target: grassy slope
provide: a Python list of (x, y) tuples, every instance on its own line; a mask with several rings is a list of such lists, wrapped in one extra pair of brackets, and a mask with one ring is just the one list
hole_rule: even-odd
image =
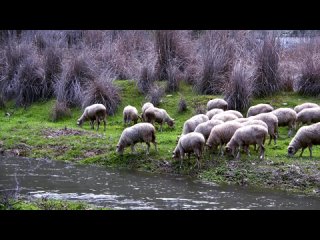
[[(160, 107), (165, 108), (170, 115), (176, 120), (175, 128), (171, 129), (166, 125), (163, 132), (157, 132), (157, 137), (159, 152), (155, 152), (152, 145), (149, 157), (145, 155), (145, 144), (138, 144), (136, 147), (138, 154), (131, 154), (130, 147), (126, 149), (123, 157), (119, 157), (115, 152), (115, 148), (121, 133), (124, 129), (122, 117), (122, 109), (129, 104), (135, 106), (140, 113), (142, 104), (146, 101), (144, 96), (138, 93), (133, 81), (115, 81), (121, 89), (122, 102), (115, 116), (108, 117), (106, 133), (101, 127), (98, 132), (91, 130), (88, 122), (85, 123), (82, 130), (89, 134), (81, 135), (73, 135), (54, 137), (43, 134), (42, 130), (47, 128), (60, 129), (65, 128), (79, 130), (76, 124), (76, 120), (83, 112), (79, 109), (73, 109), (71, 118), (62, 120), (58, 122), (51, 122), (49, 116), (54, 100), (47, 102), (34, 104), (26, 110), (22, 109), (16, 109), (10, 119), (5, 116), (5, 111), (0, 109), (0, 146), (4, 149), (19, 149), (19, 155), (37, 158), (49, 158), (67, 161), (75, 161), (81, 163), (95, 163), (113, 167), (135, 168), (150, 171), (192, 174), (196, 174), (201, 178), (214, 181), (269, 186), (295, 190), (310, 191), (318, 187), (318, 181), (307, 177), (317, 173), (320, 169), (319, 164), (320, 150), (314, 146), (313, 161), (308, 158), (308, 150), (302, 158), (297, 157), (291, 158), (286, 158), (286, 149), (291, 139), (287, 138), (287, 127), (280, 127), (280, 137), (277, 145), (272, 144), (266, 147), (266, 161), (260, 162), (257, 158), (257, 154), (251, 150), (253, 156), (246, 158), (243, 154), (241, 162), (215, 156), (214, 161), (207, 157), (203, 168), (200, 172), (193, 168), (195, 161), (193, 157), (190, 164), (186, 160), (182, 170), (178, 168), (179, 164), (171, 159), (172, 152), (176, 144), (176, 139), (181, 133), (184, 121), (194, 114), (194, 107), (196, 103), (206, 104), (209, 99), (220, 96), (206, 96), (198, 95), (192, 92), (190, 86), (182, 85), (180, 91), (164, 97)], [(282, 93), (275, 96), (263, 99), (255, 99), (251, 104), (264, 103), (269, 103), (276, 107), (293, 107), (298, 104), (308, 101), (320, 103), (319, 99), (308, 97), (302, 97), (294, 93)], [(187, 100), (188, 110), (183, 113), (178, 113), (178, 103), (181, 95)], [(292, 176), (299, 178), (301, 174), (301, 183), (295, 184)], [(21, 143), (31, 146), (31, 150), (22, 146)], [(13, 111), (13, 107), (6, 110)], [(298, 173), (296, 166), (300, 169)]]

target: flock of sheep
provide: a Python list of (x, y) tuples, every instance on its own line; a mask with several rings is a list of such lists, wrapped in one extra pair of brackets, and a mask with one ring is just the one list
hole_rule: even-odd
[[(278, 126), (289, 126), (288, 136), (290, 137), (294, 129), (299, 129), (288, 146), (288, 155), (292, 156), (301, 148), (300, 157), (307, 146), (310, 152), (310, 157), (312, 157), (312, 145), (320, 145), (320, 105), (313, 103), (304, 103), (293, 108), (282, 108), (274, 109), (270, 104), (258, 104), (249, 108), (245, 119), (240, 112), (233, 110), (228, 110), (228, 103), (222, 99), (214, 99), (207, 102), (207, 114), (198, 114), (185, 121), (183, 127), (181, 136), (177, 138), (177, 144), (173, 152), (173, 158), (180, 158), (180, 168), (186, 153), (189, 157), (192, 152), (196, 156), (198, 168), (201, 167), (200, 159), (206, 145), (209, 151), (216, 150), (219, 146), (219, 155), (225, 153), (239, 159), (241, 150), (249, 155), (249, 145), (253, 145), (256, 151), (256, 144), (260, 153), (259, 159), (264, 159), (265, 141), (268, 135), (270, 136), (269, 145), (273, 139), (275, 144), (278, 137)], [(143, 105), (141, 115), (138, 114), (138, 110), (132, 106), (126, 106), (123, 111), (123, 119), (126, 126), (130, 125), (133, 121), (133, 126), (125, 128), (121, 135), (116, 150), (121, 155), (126, 147), (131, 146), (131, 151), (135, 152), (134, 145), (139, 142), (145, 142), (147, 145), (147, 153), (149, 155), (150, 143), (153, 143), (157, 152), (156, 132), (155, 123), (160, 123), (160, 131), (164, 130), (162, 125), (166, 122), (169, 127), (173, 127), (175, 122), (169, 115), (165, 109), (154, 107), (152, 103), (148, 102)], [(104, 105), (100, 104), (93, 104), (85, 109), (81, 117), (78, 119), (77, 123), (80, 127), (85, 120), (90, 120), (91, 129), (94, 129), (94, 123), (96, 120), (99, 129), (100, 121), (104, 121), (104, 130), (106, 127), (106, 109)], [(308, 124), (308, 126), (299, 127), (303, 124)], [(140, 118), (141, 123), (137, 123)]]

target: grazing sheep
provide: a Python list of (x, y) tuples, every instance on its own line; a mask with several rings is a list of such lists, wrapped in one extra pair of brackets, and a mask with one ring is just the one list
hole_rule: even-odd
[(180, 158), (180, 169), (182, 166), (182, 162), (184, 159), (185, 152), (186, 154), (187, 152), (190, 159), (190, 153), (194, 153), (197, 158), (197, 164), (199, 169), (201, 167), (200, 162), (200, 157), (202, 156), (203, 150), (205, 144), (205, 140), (204, 136), (200, 133), (196, 132), (192, 132), (181, 136), (175, 149), (173, 152), (173, 158)]
[(206, 115), (208, 116), (209, 120), (215, 115), (219, 113), (225, 112), (224, 111), (224, 110), (217, 108), (213, 108), (215, 109), (211, 109), (210, 111), (207, 111)]
[(249, 126), (244, 126), (236, 130), (233, 136), (229, 142), (227, 144), (225, 149), (227, 154), (231, 154), (235, 157), (235, 151), (239, 146), (239, 150), (237, 155), (236, 158), (239, 159), (240, 157), (241, 148), (243, 148), (246, 152), (248, 156), (249, 154), (249, 150), (248, 152), (249, 145), (254, 145), (258, 144), (260, 148), (260, 159), (264, 160), (264, 151), (265, 149), (264, 144), (268, 133), (267, 128), (259, 125), (247, 125)]
[(238, 123), (243, 123), (249, 121), (253, 121), (251, 119), (245, 118), (238, 118), (231, 121), (233, 121), (240, 122)]
[(315, 123), (320, 121), (320, 107), (316, 107), (318, 108), (307, 108), (301, 111), (297, 114), (297, 119), (296, 124), (298, 129), (302, 124), (308, 124)]
[(310, 148), (309, 149), (310, 154), (310, 158), (312, 158), (312, 146), (315, 145), (320, 145), (320, 123), (316, 123), (308, 126), (304, 126), (300, 128), (294, 137), (291, 141), (288, 147), (288, 154), (289, 156), (293, 156), (301, 147), (302, 149), (300, 156), (301, 157), (306, 147)]
[(268, 128), (268, 126), (264, 121), (260, 120), (255, 120), (249, 119), (249, 120), (242, 123), (242, 126), (257, 125), (259, 125), (265, 127), (267, 130)]
[(143, 121), (147, 121), (145, 119), (144, 113), (146, 109), (150, 107), (154, 107), (154, 105), (150, 102), (145, 103), (142, 107), (142, 112), (141, 117)]
[(241, 114), (239, 111), (233, 110), (228, 110), (226, 111), (225, 112), (225, 113), (229, 113), (233, 114), (239, 118), (243, 118), (242, 112)]
[(194, 131), (197, 126), (201, 123), (208, 121), (209, 119), (206, 115), (202, 114), (199, 114), (192, 117), (185, 121), (182, 132), (183, 135)]
[(163, 123), (167, 123), (169, 127), (173, 127), (174, 125), (174, 119), (172, 119), (166, 111), (165, 109), (158, 108), (154, 107), (150, 107), (146, 109), (144, 113), (146, 122), (152, 123), (154, 125), (155, 122), (159, 123), (161, 132), (162, 132), (163, 124)]
[(263, 113), (253, 116), (249, 117), (249, 119), (256, 120), (261, 120), (265, 122), (267, 124), (268, 128), (268, 132), (270, 136), (270, 139), (268, 145), (270, 145), (272, 139), (274, 139), (274, 143), (276, 144), (277, 135), (278, 131), (278, 119), (274, 114), (269, 112), (270, 113)]
[(138, 114), (138, 110), (134, 107), (130, 105), (129, 105), (125, 107), (123, 111), (123, 116), (124, 124), (127, 125), (131, 123), (131, 121), (133, 121), (135, 125), (140, 117)]
[(198, 132), (202, 134), (205, 138), (205, 140), (207, 140), (210, 134), (212, 128), (217, 125), (224, 123), (223, 121), (219, 120), (210, 120), (199, 124), (195, 129), (194, 132)]
[(107, 116), (106, 107), (102, 104), (94, 104), (85, 108), (85, 109), (82, 115), (77, 121), (77, 125), (81, 127), (84, 122), (88, 120), (90, 120), (90, 124), (92, 129), (94, 129), (94, 121), (96, 121), (98, 126), (97, 125), (97, 130), (99, 129), (100, 121), (101, 120), (103, 120), (104, 124), (104, 130), (106, 130), (106, 114)]
[(149, 123), (139, 123), (134, 125), (123, 130), (116, 148), (117, 153), (121, 154), (122, 156), (125, 147), (130, 146), (131, 146), (131, 150), (133, 154), (135, 151), (134, 147), (136, 143), (141, 142), (145, 142), (147, 145), (147, 152), (145, 153), (149, 154), (150, 143), (151, 141), (154, 145), (157, 152), (157, 145), (155, 133), (156, 131), (153, 125)]
[[(293, 128), (295, 128), (297, 118), (297, 114), (293, 109), (289, 108), (279, 108), (272, 111), (272, 112), (278, 119), (278, 126), (287, 126), (289, 127), (288, 136), (291, 137), (291, 135)], [(277, 131), (277, 136), (279, 136), (279, 134)]]
[(235, 115), (231, 113), (223, 112), (218, 114), (217, 114), (213, 116), (211, 120), (215, 119), (216, 120), (220, 120), (225, 122), (237, 119), (238, 117)]
[(225, 110), (227, 110), (228, 106), (228, 104), (225, 100), (218, 98), (217, 99), (213, 99), (208, 101), (207, 106), (207, 111), (209, 111), (214, 108), (219, 108)]
[(312, 103), (305, 103), (298, 105), (295, 107), (294, 106), (294, 110), (297, 114), (298, 113), (303, 110), (309, 108), (320, 107), (318, 104)]
[(211, 149), (216, 149), (220, 144), (220, 150), (219, 152), (222, 156), (223, 152), (222, 146), (230, 141), (234, 133), (238, 128), (242, 127), (242, 124), (234, 121), (230, 121), (218, 125), (212, 128), (208, 139), (206, 143), (207, 146)]
[(257, 115), (261, 113), (265, 113), (273, 111), (274, 109), (271, 105), (267, 104), (259, 104), (252, 106), (248, 109), (247, 116), (248, 117)]

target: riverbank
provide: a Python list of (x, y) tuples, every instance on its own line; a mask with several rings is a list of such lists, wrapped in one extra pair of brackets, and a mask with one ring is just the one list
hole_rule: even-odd
[[(172, 152), (175, 147), (177, 138), (181, 133), (184, 121), (195, 114), (195, 109), (201, 106), (205, 106), (208, 100), (220, 96), (198, 95), (192, 91), (190, 86), (183, 84), (179, 92), (164, 96), (159, 107), (165, 108), (171, 117), (175, 119), (175, 128), (170, 128), (165, 124), (163, 132), (157, 131), (158, 152), (156, 153), (152, 144), (150, 155), (145, 155), (145, 144), (136, 146), (137, 154), (131, 154), (130, 148), (126, 149), (123, 157), (118, 156), (115, 151), (116, 145), (124, 128), (122, 117), (122, 110), (127, 105), (134, 105), (140, 112), (142, 104), (147, 101), (136, 89), (134, 82), (130, 81), (115, 81), (120, 88), (122, 101), (115, 115), (107, 117), (107, 128), (105, 133), (101, 127), (99, 131), (91, 130), (88, 122), (85, 123), (82, 129), (76, 126), (76, 121), (83, 112), (79, 109), (72, 109), (72, 116), (56, 122), (50, 120), (50, 112), (55, 100), (34, 104), (26, 109), (21, 108), (16, 109), (9, 103), (6, 110), (0, 110), (0, 154), (7, 156), (20, 156), (32, 158), (43, 158), (74, 162), (81, 164), (99, 164), (107, 167), (136, 169), (150, 172), (179, 174), (196, 176), (201, 179), (218, 183), (225, 183), (254, 186), (258, 186), (302, 192), (306, 194), (320, 195), (320, 150), (316, 145), (313, 149), (313, 159), (309, 159), (308, 150), (301, 159), (298, 152), (293, 158), (287, 158), (287, 147), (291, 139), (287, 137), (287, 127), (279, 127), (280, 136), (276, 145), (272, 144), (266, 146), (266, 157), (264, 161), (258, 160), (257, 154), (251, 149), (252, 157), (242, 155), (242, 159), (238, 161), (225, 157), (210, 156), (206, 155), (200, 170), (194, 168), (195, 160), (192, 156), (190, 162), (186, 159), (181, 170), (179, 166), (179, 162), (172, 159)], [(320, 103), (319, 99), (299, 96), (295, 93), (282, 92), (278, 95), (263, 99), (254, 99), (252, 105), (259, 103), (269, 103), (275, 107), (291, 107), (307, 101)], [(181, 96), (186, 100), (188, 108), (186, 112), (178, 113), (178, 104)], [(6, 112), (10, 112), (10, 116), (5, 116)]]

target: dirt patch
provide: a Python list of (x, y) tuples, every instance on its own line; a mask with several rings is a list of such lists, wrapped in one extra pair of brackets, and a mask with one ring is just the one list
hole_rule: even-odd
[(28, 155), (31, 151), (33, 147), (30, 146), (24, 143), (20, 143), (15, 145), (10, 149), (3, 149), (1, 143), (0, 146), (0, 154), (6, 156), (19, 156), (24, 157)]
[(101, 134), (97, 134), (89, 132), (82, 130), (78, 130), (65, 128), (61, 129), (57, 129), (45, 128), (47, 129), (42, 130), (42, 134), (48, 138), (54, 138), (62, 136), (80, 136), (87, 135), (100, 137), (104, 136)]

